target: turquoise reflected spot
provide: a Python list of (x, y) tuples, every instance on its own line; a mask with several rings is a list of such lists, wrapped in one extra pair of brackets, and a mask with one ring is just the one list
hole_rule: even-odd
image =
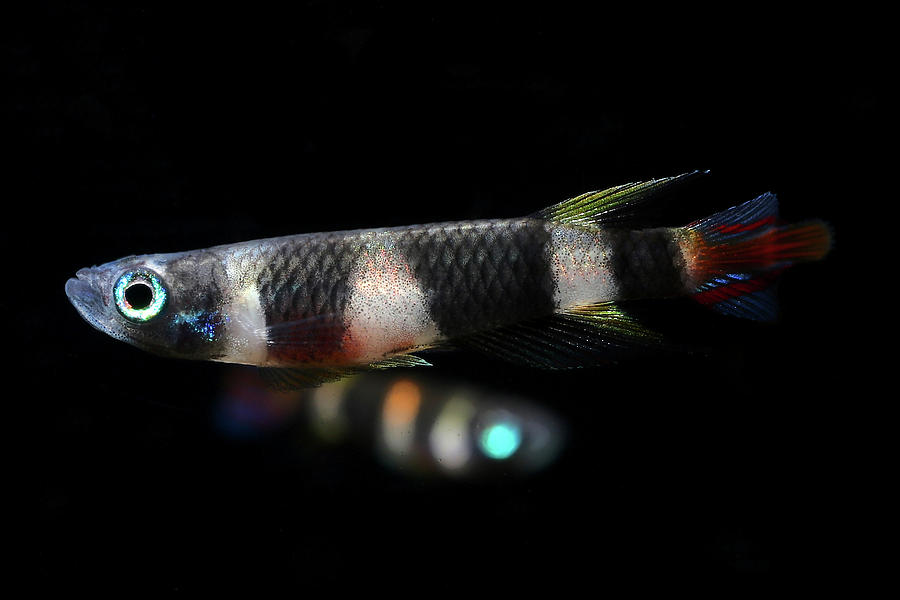
[(519, 448), (521, 441), (521, 435), (519, 427), (514, 424), (505, 422), (495, 424), (486, 429), (482, 434), (480, 439), (482, 449), (487, 456), (494, 459), (505, 459), (511, 456)]

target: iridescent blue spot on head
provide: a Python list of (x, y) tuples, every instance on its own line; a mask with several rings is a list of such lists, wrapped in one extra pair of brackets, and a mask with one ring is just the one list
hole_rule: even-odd
[(196, 334), (202, 339), (211, 342), (217, 339), (221, 325), (229, 321), (228, 316), (218, 311), (195, 311), (178, 313), (174, 319), (174, 324), (187, 326), (192, 332)]
[(491, 458), (499, 460), (508, 458), (516, 452), (521, 443), (521, 432), (519, 426), (510, 421), (501, 421), (490, 426), (483, 431), (480, 438), (480, 446), (485, 455)]

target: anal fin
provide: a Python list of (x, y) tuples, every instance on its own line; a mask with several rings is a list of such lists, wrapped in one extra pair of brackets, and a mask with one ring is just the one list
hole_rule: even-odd
[(413, 355), (396, 355), (368, 365), (332, 367), (311, 367), (307, 366), (291, 367), (269, 367), (260, 369), (260, 374), (267, 386), (280, 391), (288, 391), (315, 387), (356, 374), (375, 369), (384, 369), (396, 367), (410, 367), (431, 366), (430, 362)]
[(259, 368), (260, 375), (267, 386), (278, 391), (290, 391), (301, 389), (317, 387), (323, 384), (341, 379), (355, 373), (355, 369), (349, 368), (278, 367)]
[(460, 345), (512, 362), (547, 369), (567, 369), (578, 368), (616, 360), (636, 351), (660, 347), (663, 338), (642, 325), (615, 303), (609, 302), (577, 307), (545, 318), (533, 320), (471, 335), (460, 340)]
[(375, 369), (383, 369), (397, 367), (429, 367), (433, 365), (425, 360), (417, 356), (409, 354), (402, 354), (393, 356), (377, 362), (370, 364), (368, 368)]

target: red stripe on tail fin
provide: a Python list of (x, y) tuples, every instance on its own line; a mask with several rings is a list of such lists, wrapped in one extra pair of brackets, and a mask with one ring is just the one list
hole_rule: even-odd
[(757, 272), (788, 266), (795, 263), (819, 260), (827, 254), (831, 244), (831, 237), (829, 229), (823, 222), (814, 221), (795, 225), (773, 226), (748, 238), (743, 237), (712, 243), (701, 235), (695, 265), (699, 272), (709, 275), (733, 272)]
[(776, 221), (776, 217), (771, 215), (750, 223), (744, 223), (722, 224), (717, 226), (716, 230), (721, 233), (726, 234), (743, 233), (755, 230), (768, 225), (773, 225)]
[(720, 285), (710, 285), (696, 292), (692, 298), (705, 305), (712, 305), (764, 290), (770, 286), (775, 280), (778, 272), (776, 272), (745, 280), (725, 278), (721, 281), (713, 282)]
[(824, 222), (816, 221), (787, 225), (779, 225), (777, 198), (772, 194), (765, 194), (755, 199), (691, 224), (687, 228), (689, 241), (686, 248), (687, 267), (694, 285), (694, 299), (719, 311), (753, 319), (774, 319), (775, 302), (760, 301), (780, 271), (795, 263), (819, 260), (825, 256), (831, 247), (831, 231)]

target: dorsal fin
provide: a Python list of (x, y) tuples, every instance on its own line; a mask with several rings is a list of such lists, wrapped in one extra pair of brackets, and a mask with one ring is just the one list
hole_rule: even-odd
[(605, 190), (585, 193), (546, 208), (531, 215), (532, 217), (562, 223), (582, 225), (587, 227), (601, 225), (623, 225), (637, 218), (641, 208), (644, 204), (661, 196), (676, 186), (700, 176), (708, 173), (708, 171), (695, 171), (677, 176), (619, 185)]

